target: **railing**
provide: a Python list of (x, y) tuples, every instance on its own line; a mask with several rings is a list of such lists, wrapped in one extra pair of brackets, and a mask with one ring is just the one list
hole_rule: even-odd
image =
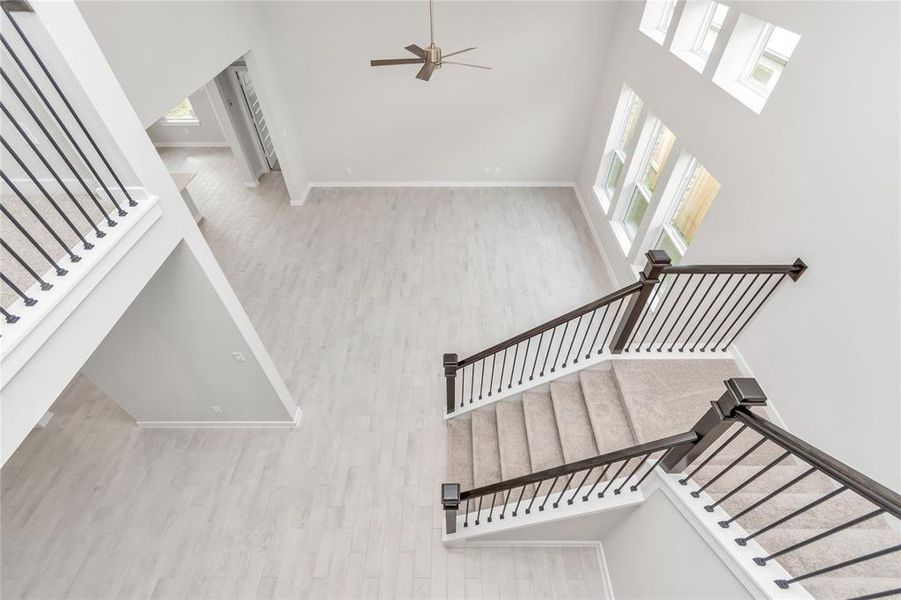
[[(5, 154), (0, 174), (4, 186), (0, 208), (4, 229), (0, 244), (4, 253), (3, 270), (0, 275), (5, 291), (0, 313), (9, 324), (19, 321), (21, 312), (37, 304), (41, 295), (53, 288), (53, 280), (69, 274), (64, 262), (76, 263), (81, 260), (81, 253), (95, 250), (94, 241), (107, 235), (104, 230), (118, 225), (116, 219), (126, 217), (124, 206), (133, 207), (137, 204), (20, 25), (13, 13), (31, 11), (27, 2), (4, 2), (1, 11), (15, 33), (11, 38), (1, 34), (5, 67), (1, 67), (3, 132), (0, 141)], [(106, 183), (100, 171), (107, 173), (114, 183)]]
[[(463, 527), (475, 527), (495, 516), (516, 518), (522, 505), (528, 515), (537, 501), (539, 510), (556, 509), (564, 498), (570, 506), (578, 498), (587, 503), (596, 488), (602, 487), (596, 497), (601, 498), (612, 488), (616, 496), (628, 486), (629, 492), (637, 492), (644, 481), (658, 466), (666, 473), (680, 473), (693, 466), (678, 482), (687, 487), (701, 471), (709, 478), (689, 495), (691, 501), (704, 502), (704, 511), (711, 513), (761, 477), (789, 459), (802, 461), (801, 473), (788, 475), (785, 481), (772, 482), (775, 488), (716, 524), (721, 528), (728, 528), (783, 494), (792, 493), (793, 486), (818, 474), (832, 482), (829, 490), (813, 500), (733, 541), (740, 546), (781, 527), (791, 528), (791, 521), (839, 495), (854, 494), (872, 506), (856, 516), (798, 542), (753, 559), (757, 567), (817, 543), (827, 542), (836, 534), (880, 517), (901, 518), (901, 495), (884, 486), (778, 426), (750, 409), (766, 406), (767, 398), (754, 378), (736, 378), (725, 381), (727, 390), (698, 421), (691, 431), (517, 478), (464, 492), (457, 483), (442, 484), (442, 502), (446, 517), (446, 534), (457, 533), (459, 511), (464, 509)], [(790, 578), (774, 580), (776, 586), (785, 590), (797, 583), (901, 551), (901, 543), (862, 549), (853, 556), (806, 572), (792, 573)], [(755, 465), (753, 473), (727, 490), (720, 490), (715, 501), (706, 494), (712, 485), (751, 457), (766, 453), (768, 444), (770, 449), (764, 465)], [(744, 445), (735, 448), (739, 455), (724, 465), (714, 459), (743, 438)], [(873, 590), (860, 598), (878, 598), (901, 593), (899, 589)], [(640, 459), (626, 472), (626, 465), (634, 458)], [(585, 494), (580, 493), (590, 479), (593, 483)], [(721, 439), (735, 425), (737, 430)]]
[(800, 258), (790, 265), (705, 265), (683, 266), (672, 265), (669, 256), (661, 249), (647, 252), (648, 261), (637, 282), (491, 347), (460, 360), (457, 354), (444, 354), (443, 362), (446, 385), (446, 413), (450, 414), (519, 387), (531, 385), (551, 375), (606, 354), (612, 355), (627, 352), (725, 352), (787, 277), (796, 281), (807, 268)]

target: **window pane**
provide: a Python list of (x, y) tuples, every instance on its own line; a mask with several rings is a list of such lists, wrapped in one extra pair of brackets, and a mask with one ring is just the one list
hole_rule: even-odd
[(664, 0), (659, 19), (657, 25), (657, 29), (661, 32), (665, 34), (667, 31), (673, 15), (675, 7), (675, 0)]
[(706, 57), (710, 54), (723, 24), (728, 9), (725, 5), (715, 2), (711, 2), (711, 8), (709, 9), (709, 21), (696, 49), (698, 53)]
[(679, 235), (684, 245), (688, 246), (693, 239), (700, 224), (706, 215), (719, 189), (720, 185), (704, 167), (697, 165), (691, 173), (688, 183), (670, 222), (674, 234)]
[(164, 118), (167, 121), (198, 120), (188, 98), (185, 98), (174, 107), (167, 112)]
[(629, 206), (626, 211), (624, 222), (625, 226), (631, 237), (634, 237), (641, 223), (649, 204), (649, 200), (644, 195), (640, 188), (636, 186), (631, 198)]
[(634, 92), (630, 92), (628, 110), (620, 138), (616, 147), (622, 151), (625, 152), (634, 133), (641, 110), (642, 106), (642, 101)]
[(671, 236), (669, 232), (669, 228), (664, 228), (657, 242), (656, 247), (658, 249), (666, 251), (670, 258), (671, 258), (672, 264), (678, 264), (681, 260), (683, 256), (681, 248)]
[(640, 179), (641, 183), (652, 193), (655, 191), (660, 175), (664, 168), (671, 152), (675, 137), (665, 126), (661, 125), (658, 133), (651, 150), (650, 156)]
[(617, 154), (613, 154), (612, 162), (605, 184), (605, 186), (608, 191), (612, 193), (616, 188), (619, 183), (620, 178), (622, 174), (623, 162)]

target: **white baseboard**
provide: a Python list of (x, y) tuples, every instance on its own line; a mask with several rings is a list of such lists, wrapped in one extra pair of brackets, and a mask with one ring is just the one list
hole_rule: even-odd
[(154, 142), (154, 147), (159, 148), (230, 148), (230, 145), (226, 141), (218, 142), (198, 142), (184, 141), (182, 142)]
[(609, 261), (602, 242), (587, 209), (584, 199), (579, 189), (577, 184), (574, 183), (572, 187), (578, 201), (584, 219), (589, 229), (591, 236), (604, 265), (606, 273), (614, 287), (618, 287), (619, 283), (612, 266)]
[(299, 427), (303, 411), (298, 407), (295, 412), (293, 419), (289, 421), (136, 421), (137, 427), (148, 429), (159, 429), (168, 428), (175, 429), (190, 428), (223, 429), (245, 428), (252, 429), (293, 429)]
[(323, 181), (311, 182), (308, 187), (342, 187), (355, 188), (378, 187), (402, 187), (425, 188), (434, 187), (438, 188), (457, 187), (511, 187), (515, 188), (530, 187), (573, 187), (573, 182), (569, 181), (502, 181), (487, 180), (483, 181), (345, 181)]

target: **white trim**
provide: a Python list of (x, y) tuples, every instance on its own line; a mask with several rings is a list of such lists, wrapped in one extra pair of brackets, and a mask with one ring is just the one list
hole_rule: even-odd
[(252, 428), (265, 429), (294, 429), (299, 427), (303, 411), (298, 406), (292, 421), (135, 421), (138, 427), (146, 429), (174, 429), (193, 428), (216, 429)]
[(604, 597), (610, 600), (615, 600), (611, 577), (606, 556), (602, 542), (598, 541), (596, 547), (596, 551), (598, 555), (598, 560), (603, 580), (604, 592)]
[[(578, 185), (574, 184), (572, 187), (580, 207), (584, 219), (588, 227), (591, 236), (597, 250), (601, 258), (608, 278), (614, 286), (618, 286), (618, 280), (608, 259), (602, 242), (580, 191)], [(597, 190), (593, 187), (593, 193), (597, 196)]]
[(154, 140), (153, 144), (155, 148), (229, 148), (231, 147), (228, 142), (224, 141), (214, 142), (192, 141), (170, 142), (155, 142)]
[(328, 188), (339, 187), (358, 188), (375, 187), (379, 188), (386, 187), (407, 187), (422, 188), (435, 187), (439, 188), (456, 187), (505, 187), (520, 188), (543, 187), (575, 187), (574, 181), (497, 181), (487, 180), (485, 181), (346, 181), (315, 181), (309, 183), (308, 188), (319, 187)]

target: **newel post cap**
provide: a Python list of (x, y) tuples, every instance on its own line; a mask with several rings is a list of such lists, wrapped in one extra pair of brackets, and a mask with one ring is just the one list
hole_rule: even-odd
[(723, 417), (731, 417), (734, 410), (740, 406), (746, 407), (763, 406), (767, 405), (767, 398), (759, 384), (755, 378), (733, 378), (725, 381), (727, 392), (714, 403)]
[(458, 483), (443, 483), (441, 486), (441, 499), (442, 505), (445, 510), (453, 510), (458, 508), (460, 504), (461, 494), (461, 485)]

